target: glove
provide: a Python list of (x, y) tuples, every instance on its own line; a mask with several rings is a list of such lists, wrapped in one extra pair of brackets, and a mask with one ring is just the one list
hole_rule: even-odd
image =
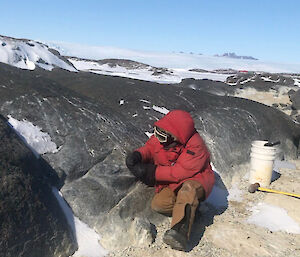
[(133, 166), (142, 161), (142, 157), (140, 153), (141, 152), (135, 151), (133, 152), (128, 154), (126, 158), (126, 165), (130, 171), (133, 167)]
[(131, 171), (135, 177), (142, 181), (144, 183), (149, 186), (154, 186), (155, 184), (155, 175), (156, 165), (149, 163), (139, 163), (135, 165), (134, 166), (131, 170)]
[(156, 168), (157, 166), (153, 164), (147, 164), (147, 171), (144, 176), (145, 177), (141, 178), (141, 181), (145, 184), (149, 186), (154, 186), (156, 182), (155, 175)]

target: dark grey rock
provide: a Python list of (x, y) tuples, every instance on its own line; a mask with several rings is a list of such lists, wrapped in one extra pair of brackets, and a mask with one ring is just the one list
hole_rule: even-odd
[(206, 79), (199, 80), (193, 79), (183, 79), (180, 83), (175, 86), (177, 86), (185, 88), (189, 88), (192, 89), (206, 92), (212, 94), (221, 96), (234, 94), (235, 89), (227, 84), (218, 81), (214, 81)]
[(250, 72), (246, 73), (239, 73), (233, 76), (228, 77), (226, 81), (229, 85), (233, 85), (238, 86), (242, 85), (244, 89), (248, 87), (253, 88), (259, 91), (269, 91), (271, 90), (279, 92), (279, 91), (283, 86), (293, 89), (297, 88), (294, 85), (294, 81), (291, 76), (281, 74), (261, 73)]
[(279, 103), (279, 106), (284, 108), (285, 107), (289, 106), (288, 105), (284, 103)]
[(215, 73), (215, 71), (211, 71), (203, 69), (195, 68), (193, 69), (189, 69), (189, 71), (203, 73)]
[(291, 112), (291, 116), (294, 116), (298, 114), (298, 111), (296, 110), (292, 110)]
[(33, 44), (34, 43), (26, 42), (26, 44), (32, 47), (36, 46)]
[(51, 190), (51, 186), (50, 182), (55, 183), (55, 172), (48, 166), (43, 159), (37, 159), (31, 151), (25, 145), (13, 130), (7, 123), (5, 119), (0, 115), (0, 210), (0, 232), (1, 236), (0, 243), (0, 256), (12, 257), (21, 256), (41, 257), (42, 256), (69, 256), (73, 254), (77, 247), (73, 236), (71, 230), (61, 209)]
[(289, 95), (290, 97), (291, 103), (292, 101), (292, 107), (297, 110), (300, 110), (300, 90), (298, 90), (298, 91), (294, 93)]
[(104, 246), (110, 249), (116, 249), (123, 248), (129, 245), (138, 246), (145, 246), (151, 243), (155, 237), (155, 225), (159, 225), (164, 221), (166, 217), (151, 210), (150, 205), (150, 201), (154, 194), (153, 188), (149, 188), (139, 182), (115, 207), (110, 210), (103, 220), (102, 220), (94, 226), (102, 235), (101, 242)]
[(292, 89), (288, 91), (288, 96), (290, 97), (295, 93), (297, 92), (293, 89)]
[(62, 189), (63, 195), (71, 204), (73, 211), (80, 217), (85, 217), (84, 221), (92, 227), (94, 227), (105, 219), (107, 213), (118, 204), (120, 200), (128, 194), (135, 184), (136, 180), (128, 171), (124, 166), (124, 154), (118, 150), (114, 150), (104, 161), (96, 165), (91, 169), (83, 177), (65, 185)]

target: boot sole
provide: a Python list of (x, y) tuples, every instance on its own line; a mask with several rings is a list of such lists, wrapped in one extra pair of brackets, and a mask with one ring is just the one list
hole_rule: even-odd
[(164, 235), (163, 239), (164, 243), (168, 244), (173, 249), (181, 251), (185, 251), (185, 247), (182, 246), (178, 241), (174, 240), (174, 238), (168, 235)]

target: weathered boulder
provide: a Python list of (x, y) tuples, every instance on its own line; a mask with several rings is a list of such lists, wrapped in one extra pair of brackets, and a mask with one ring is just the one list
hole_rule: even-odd
[(297, 92), (291, 92), (289, 95), (290, 99), (292, 103), (292, 108), (296, 110), (300, 110), (300, 90), (295, 91)]
[(8, 124), (4, 118), (0, 114), (0, 221), (0, 232), (1, 236), (0, 243), (0, 256), (12, 257), (21, 256), (30, 256), (35, 257), (47, 256), (51, 257), (56, 256), (69, 256), (75, 252), (77, 246), (69, 226), (67, 224), (64, 214), (60, 208), (57, 201), (52, 193), (51, 188), (50, 181), (55, 182), (56, 173), (41, 159), (37, 159), (31, 151), (21, 140), (18, 136)]
[(101, 244), (109, 249), (121, 249), (129, 245), (136, 246), (144, 246), (149, 245), (155, 240), (155, 225), (159, 225), (165, 220), (164, 216), (158, 214), (151, 210), (150, 205), (150, 201), (154, 194), (153, 188), (149, 188), (139, 182), (118, 204), (109, 211), (105, 217), (96, 224), (95, 227), (102, 235)]

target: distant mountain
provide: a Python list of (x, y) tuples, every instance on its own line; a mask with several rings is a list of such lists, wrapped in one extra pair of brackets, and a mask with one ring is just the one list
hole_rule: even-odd
[(217, 54), (214, 56), (219, 57), (227, 57), (237, 59), (253, 60), (258, 60), (258, 59), (251, 56), (239, 56), (235, 54), (237, 53), (231, 52), (233, 53), (227, 52), (229, 53), (224, 53), (223, 55), (219, 55)]

